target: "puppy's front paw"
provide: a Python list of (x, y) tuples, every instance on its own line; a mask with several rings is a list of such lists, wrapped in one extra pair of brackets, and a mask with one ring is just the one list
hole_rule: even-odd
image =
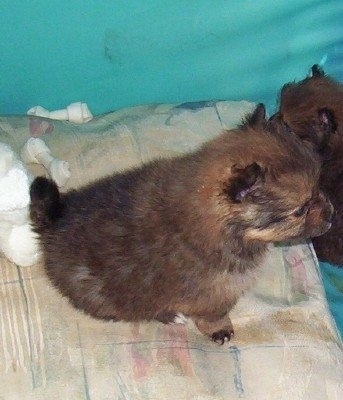
[(234, 333), (233, 329), (227, 330), (223, 329), (216, 332), (212, 333), (211, 337), (213, 341), (221, 345), (223, 345), (225, 341), (230, 341), (231, 337), (233, 337)]
[(228, 313), (220, 315), (216, 316), (218, 317), (212, 315), (206, 318), (195, 319), (195, 323), (199, 330), (205, 335), (211, 338), (215, 342), (222, 345), (225, 341), (229, 341), (234, 334), (234, 330), (230, 319)]

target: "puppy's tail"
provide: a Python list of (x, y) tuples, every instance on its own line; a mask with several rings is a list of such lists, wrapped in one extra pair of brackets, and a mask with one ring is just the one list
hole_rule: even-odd
[(30, 197), (31, 201), (30, 206), (30, 217), (33, 224), (34, 231), (40, 233), (51, 226), (54, 221), (61, 217), (63, 209), (63, 206), (59, 190), (55, 182), (43, 177), (37, 177), (32, 183), (30, 189)]

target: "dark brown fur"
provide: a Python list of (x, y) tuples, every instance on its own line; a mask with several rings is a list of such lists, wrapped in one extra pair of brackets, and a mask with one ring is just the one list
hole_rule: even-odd
[(335, 212), (331, 229), (325, 235), (313, 239), (314, 248), (320, 260), (343, 266), (343, 85), (326, 75), (316, 64), (312, 68), (312, 75), (297, 83), (286, 84), (281, 90), (279, 115), (306, 144), (312, 146), (322, 158), (322, 170), (320, 180), (320, 187), (330, 199), (334, 206)]
[(318, 111), (323, 109), (327, 109), (333, 111), (337, 132), (343, 135), (343, 85), (325, 74), (316, 64), (312, 68), (312, 75), (299, 82), (295, 82), (286, 84), (282, 87), (280, 95), (280, 112), (284, 120), (296, 134), (302, 137), (306, 136), (309, 141), (318, 143), (323, 140), (319, 133), (313, 134), (313, 126), (317, 119)]
[(264, 259), (268, 242), (320, 235), (329, 228), (332, 206), (318, 190), (319, 163), (313, 152), (304, 147), (295, 136), (285, 134), (283, 126), (274, 122), (267, 129), (264, 117), (264, 108), (261, 104), (243, 127), (230, 132), (226, 132), (205, 144), (193, 153), (171, 159), (157, 160), (138, 168), (102, 179), (79, 190), (59, 195), (56, 185), (44, 178), (36, 178), (31, 187), (31, 216), (35, 230), (39, 235), (48, 276), (61, 293), (69, 298), (74, 306), (97, 318), (131, 321), (156, 319), (166, 323), (173, 321), (178, 312), (192, 318), (202, 333), (221, 343), (230, 338), (233, 330), (228, 313), (242, 293), (251, 286)]

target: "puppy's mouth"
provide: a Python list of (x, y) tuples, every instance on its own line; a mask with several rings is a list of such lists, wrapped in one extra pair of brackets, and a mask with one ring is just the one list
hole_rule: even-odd
[(315, 230), (314, 231), (311, 235), (311, 237), (317, 237), (322, 235), (326, 233), (331, 228), (332, 224), (332, 222), (329, 222), (329, 221), (322, 225), (323, 226), (319, 229)]
[(314, 227), (302, 230), (297, 229), (292, 232), (288, 230), (283, 232), (276, 228), (262, 229), (251, 229), (247, 231), (245, 237), (249, 240), (258, 240), (268, 242), (278, 242), (288, 240), (300, 239), (317, 237), (322, 235), (326, 233), (330, 229), (332, 225), (332, 221), (325, 221), (320, 225)]

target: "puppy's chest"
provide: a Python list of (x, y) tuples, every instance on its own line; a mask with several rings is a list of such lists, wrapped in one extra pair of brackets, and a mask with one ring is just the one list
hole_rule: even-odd
[(246, 270), (243, 272), (230, 272), (226, 270), (216, 274), (214, 278), (209, 282), (210, 289), (215, 297), (224, 299), (228, 302), (234, 302), (245, 292), (251, 288), (259, 274), (259, 269), (255, 268), (253, 269)]

